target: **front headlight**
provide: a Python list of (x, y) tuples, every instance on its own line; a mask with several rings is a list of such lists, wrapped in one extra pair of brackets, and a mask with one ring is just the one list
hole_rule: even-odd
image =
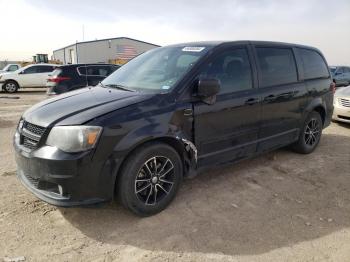
[(102, 127), (94, 126), (58, 126), (52, 128), (47, 139), (46, 144), (51, 146), (56, 147), (63, 151), (68, 152), (79, 152), (94, 148), (102, 131)]

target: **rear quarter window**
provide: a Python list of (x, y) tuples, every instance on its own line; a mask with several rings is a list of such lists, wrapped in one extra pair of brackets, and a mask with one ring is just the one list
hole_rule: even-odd
[(260, 71), (260, 85), (263, 87), (279, 85), (294, 83), (298, 81), (296, 65), (292, 49), (291, 48), (265, 47), (256, 47), (258, 59), (258, 64)]
[(328, 68), (323, 58), (317, 51), (299, 48), (298, 49), (299, 53), (302, 61), (304, 74), (304, 77), (307, 81), (307, 79), (311, 79), (324, 78), (329, 77), (329, 73)]

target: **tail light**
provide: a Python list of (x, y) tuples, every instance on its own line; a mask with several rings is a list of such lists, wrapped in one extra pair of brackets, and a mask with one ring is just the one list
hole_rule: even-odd
[(55, 76), (50, 78), (46, 81), (51, 82), (58, 83), (62, 81), (69, 80), (72, 78), (68, 77), (63, 77), (59, 76)]
[(336, 86), (334, 82), (332, 82), (330, 86), (330, 90), (331, 90), (333, 94), (335, 94), (336, 88)]

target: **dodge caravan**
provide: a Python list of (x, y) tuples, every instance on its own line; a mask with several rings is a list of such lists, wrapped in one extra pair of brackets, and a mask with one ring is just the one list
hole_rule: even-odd
[(153, 49), (135, 58), (106, 78), (97, 86), (80, 89), (40, 102), (26, 111), (19, 122), (14, 139), (18, 176), (24, 186), (39, 198), (51, 204), (61, 206), (71, 206), (110, 201), (116, 196), (124, 207), (141, 216), (152, 215), (165, 209), (175, 197), (183, 178), (194, 176), (204, 169), (246, 159), (265, 152), (289, 145), (298, 153), (307, 154), (313, 152), (319, 143), (323, 129), (329, 125), (333, 109), (333, 93), (335, 89), (325, 58), (320, 51), (312, 47), (274, 42), (238, 41), (234, 42), (200, 42), (174, 45)]

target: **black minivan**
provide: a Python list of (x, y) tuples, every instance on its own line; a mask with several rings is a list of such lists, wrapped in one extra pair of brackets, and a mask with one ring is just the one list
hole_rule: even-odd
[(80, 89), (38, 103), (24, 113), (19, 123), (14, 139), (14, 145), (18, 168), (17, 175), (24, 185), (39, 198), (54, 205), (71, 206), (112, 200), (116, 196), (125, 207), (140, 216), (152, 215), (164, 209), (174, 199), (183, 178), (193, 176), (205, 168), (235, 162), (265, 152), (289, 145), (297, 152), (305, 154), (311, 153), (318, 145), (323, 129), (329, 125), (333, 109), (333, 93), (335, 88), (331, 78), (327, 63), (321, 52), (314, 48), (300, 45), (270, 42), (246, 41), (229, 42), (200, 42), (175, 45), (153, 49), (135, 58), (109, 76), (97, 86)]

